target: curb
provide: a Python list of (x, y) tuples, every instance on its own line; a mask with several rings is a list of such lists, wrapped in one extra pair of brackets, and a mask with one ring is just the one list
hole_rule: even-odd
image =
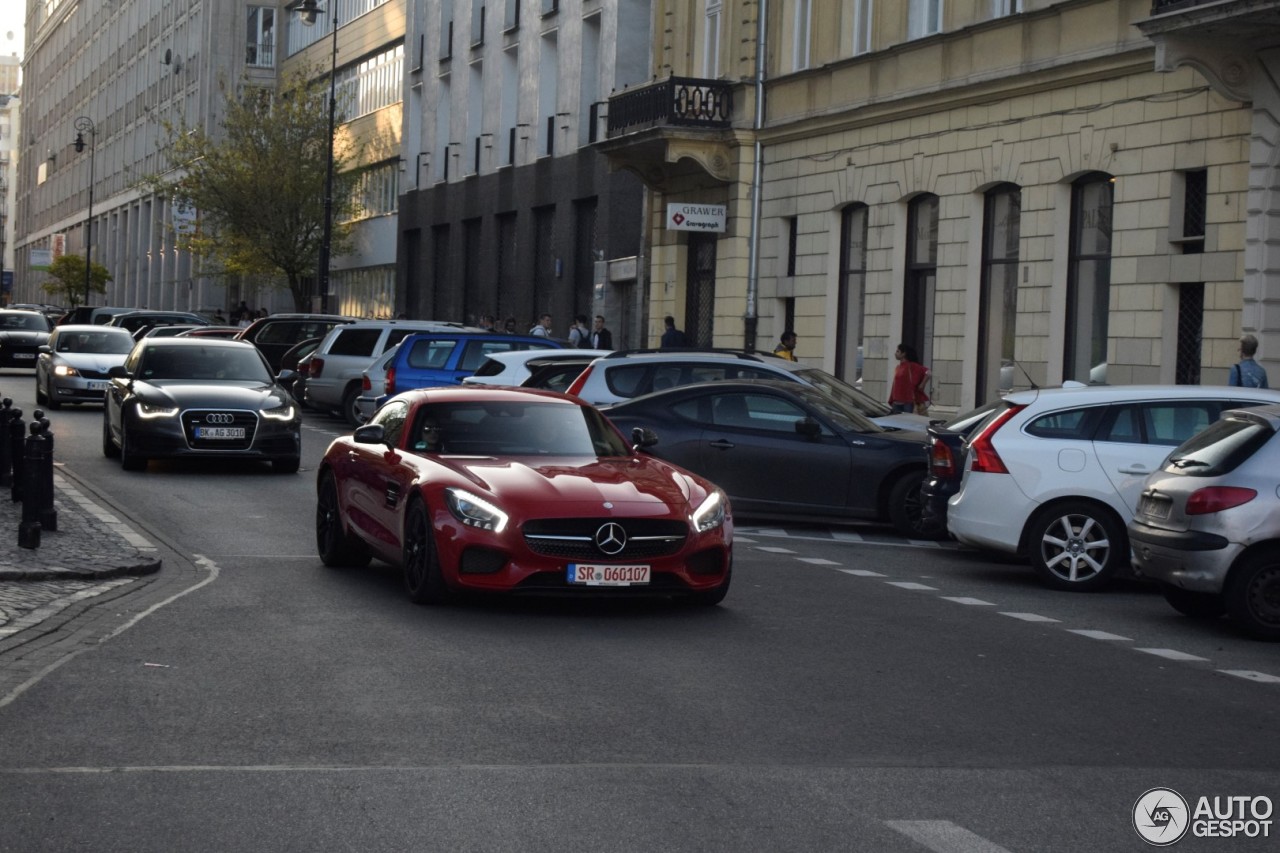
[(140, 577), (156, 573), (161, 569), (162, 560), (158, 558), (142, 560), (137, 563), (104, 568), (86, 569), (52, 566), (29, 569), (18, 569), (0, 566), (0, 581), (87, 580), (107, 579), (128, 576)]

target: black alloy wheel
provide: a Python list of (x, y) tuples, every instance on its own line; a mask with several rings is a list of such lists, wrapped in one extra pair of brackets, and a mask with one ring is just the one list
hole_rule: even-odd
[(418, 604), (434, 605), (444, 603), (449, 593), (443, 579), (433, 533), (426, 508), (420, 500), (414, 500), (407, 509), (404, 524), (403, 553), (402, 561), (405, 587), (410, 599)]
[(1246, 634), (1255, 639), (1280, 642), (1280, 551), (1257, 551), (1247, 556), (1233, 569), (1226, 586), (1225, 597), (1228, 614)]
[(920, 471), (913, 471), (899, 477), (890, 488), (887, 507), (889, 519), (898, 533), (909, 538), (930, 540), (944, 538), (945, 531), (940, 535), (926, 526), (923, 521), (923, 509), (924, 503), (920, 490), (927, 473)]
[(341, 517), (336, 481), (332, 473), (326, 473), (321, 480), (318, 492), (315, 522), (317, 550), (323, 565), (331, 567), (364, 567), (370, 562), (371, 554), (364, 542), (346, 532)]

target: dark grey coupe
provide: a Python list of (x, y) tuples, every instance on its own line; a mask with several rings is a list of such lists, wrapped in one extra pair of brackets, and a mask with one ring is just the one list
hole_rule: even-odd
[(0, 311), (0, 367), (35, 368), (38, 348), (48, 342), (52, 326), (48, 318), (42, 313), (36, 311), (8, 309)]
[(133, 348), (122, 366), (110, 368), (104, 408), (103, 451), (107, 457), (119, 457), (125, 470), (142, 470), (151, 458), (173, 457), (258, 459), (271, 462), (275, 471), (291, 474), (299, 469), (301, 446), (301, 418), (298, 406), (272, 375), (265, 359), (253, 345), (240, 341), (202, 338), (163, 337), (142, 339)]

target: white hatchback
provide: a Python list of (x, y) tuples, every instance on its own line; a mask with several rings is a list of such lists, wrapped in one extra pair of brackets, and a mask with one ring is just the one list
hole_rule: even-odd
[(1078, 386), (1011, 393), (971, 434), (960, 491), (948, 501), (947, 528), (960, 543), (1025, 556), (1047, 585), (1060, 589), (1085, 590), (1101, 587), (1130, 562), (1126, 525), (1135, 512), (1144, 481), (1177, 445), (1217, 419), (1222, 410), (1280, 401), (1280, 391), (1224, 387), (1178, 386)]

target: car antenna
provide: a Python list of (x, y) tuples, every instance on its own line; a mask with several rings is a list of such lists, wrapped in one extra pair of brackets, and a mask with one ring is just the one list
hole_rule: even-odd
[(1039, 387), (1019, 362), (1014, 359), (1011, 359), (1012, 363), (1018, 368), (1027, 380), (1032, 390), (1039, 390)]

